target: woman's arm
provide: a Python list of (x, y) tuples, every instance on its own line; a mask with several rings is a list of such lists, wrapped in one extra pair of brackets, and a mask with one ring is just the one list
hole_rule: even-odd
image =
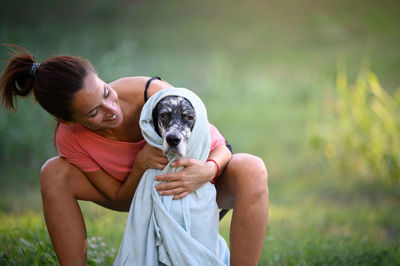
[[(184, 169), (178, 172), (157, 176), (154, 180), (161, 181), (169, 181), (169, 182), (156, 186), (156, 190), (162, 195), (174, 195), (174, 199), (180, 199), (186, 196), (190, 193), (194, 191), (205, 183), (213, 180), (217, 173), (217, 167), (214, 162), (210, 161), (204, 163), (195, 159), (186, 158), (182, 159), (179, 159), (172, 164), (173, 167), (179, 167), (183, 165)], [(224, 145), (219, 145), (210, 152), (209, 159), (213, 159), (219, 166), (219, 174), (222, 173), (232, 155), (229, 149)]]
[(120, 182), (101, 169), (97, 171), (85, 173), (94, 186), (107, 197), (122, 206), (129, 208), (132, 198), (142, 176), (146, 169), (150, 168), (163, 169), (168, 162), (167, 158), (164, 155), (161, 150), (146, 144), (142, 150), (138, 153), (131, 172), (124, 182)]

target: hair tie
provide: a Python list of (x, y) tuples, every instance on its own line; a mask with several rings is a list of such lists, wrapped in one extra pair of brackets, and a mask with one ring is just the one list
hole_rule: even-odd
[(29, 74), (33, 77), (34, 77), (37, 69), (40, 65), (40, 63), (34, 62), (32, 65), (31, 70), (30, 68)]

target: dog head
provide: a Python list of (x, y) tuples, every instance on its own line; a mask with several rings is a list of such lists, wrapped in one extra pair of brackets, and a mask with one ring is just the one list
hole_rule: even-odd
[(153, 121), (156, 132), (163, 138), (163, 150), (164, 154), (177, 154), (181, 156), (184, 156), (186, 152), (187, 143), (190, 137), (196, 118), (195, 110), (188, 100), (179, 96), (167, 96), (158, 102), (152, 113)]

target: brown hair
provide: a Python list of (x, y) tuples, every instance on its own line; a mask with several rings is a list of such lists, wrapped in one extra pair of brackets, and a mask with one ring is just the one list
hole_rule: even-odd
[(45, 110), (54, 116), (67, 122), (72, 120), (72, 102), (77, 91), (83, 88), (85, 77), (91, 73), (96, 73), (93, 67), (89, 61), (80, 57), (70, 56), (58, 56), (52, 57), (33, 67), (36, 62), (33, 56), (23, 48), (16, 45), (6, 45), (13, 53), (12, 58), (8, 61), (8, 65), (1, 77), (0, 82), (0, 90), (2, 90), (2, 104), (9, 109), (15, 110), (15, 96), (28, 96), (33, 89), (35, 98)]

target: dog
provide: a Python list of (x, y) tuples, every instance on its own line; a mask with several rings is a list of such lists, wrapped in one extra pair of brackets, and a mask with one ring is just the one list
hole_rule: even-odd
[[(195, 123), (196, 117), (195, 111), (191, 103), (183, 97), (177, 96), (167, 96), (158, 102), (152, 113), (152, 116), (155, 130), (159, 136), (163, 138), (163, 150), (164, 154), (177, 154), (181, 156), (185, 155), (187, 143), (191, 135), (192, 130)], [(229, 210), (227, 209), (222, 209), (219, 214), (219, 220), (221, 220)], [(231, 146), (227, 143), (228, 149), (232, 152)]]
[(183, 97), (177, 96), (167, 96), (159, 101), (152, 113), (152, 116), (155, 130), (163, 140), (163, 150), (164, 154), (176, 154), (180, 156), (184, 156), (186, 152), (186, 147), (196, 120), (196, 116), (195, 111), (191, 103)]

